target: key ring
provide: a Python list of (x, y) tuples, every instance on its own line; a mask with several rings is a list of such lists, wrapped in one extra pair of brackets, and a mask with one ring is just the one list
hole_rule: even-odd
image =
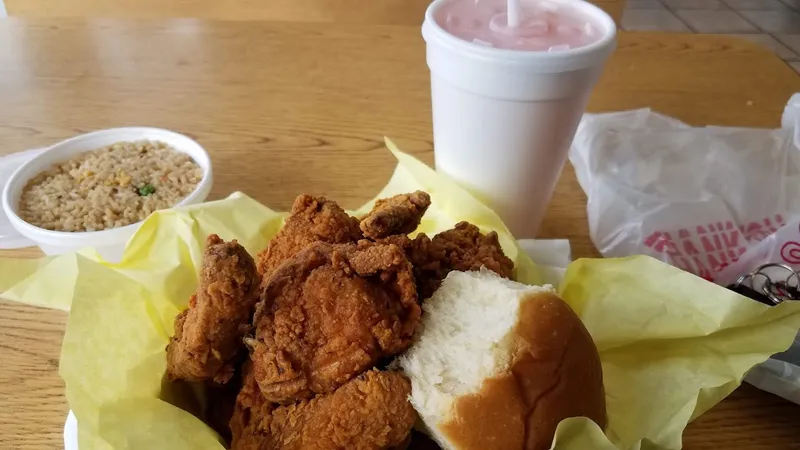
[(749, 273), (743, 275), (738, 278), (735, 284), (735, 287), (738, 287), (745, 283), (749, 278), (750, 282), (750, 287), (753, 288), (753, 279), (758, 275), (765, 277), (765, 282), (769, 281), (769, 277), (765, 274), (759, 271), (765, 267), (761, 266)]
[(778, 305), (786, 299), (778, 296), (773, 290), (774, 285), (768, 277), (762, 285), (762, 291), (768, 298), (773, 304)]
[[(760, 266), (749, 273), (743, 275), (738, 278), (735, 284), (737, 288), (749, 280), (750, 287), (754, 289), (753, 282), (754, 278), (759, 275), (765, 279), (761, 287), (761, 291), (773, 304), (777, 305), (786, 300), (800, 300), (800, 298), (793, 298), (787, 289), (792, 287), (791, 283), (792, 279), (797, 279), (797, 285), (794, 289), (800, 288), (800, 274), (791, 267), (785, 264), (779, 263), (768, 263)], [(776, 283), (771, 280), (767, 274), (763, 272), (765, 269), (776, 268), (781, 268), (789, 272), (789, 273), (784, 281)]]

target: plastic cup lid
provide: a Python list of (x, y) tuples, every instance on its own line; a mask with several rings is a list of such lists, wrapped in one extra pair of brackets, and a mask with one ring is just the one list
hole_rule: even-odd
[[(12, 174), (23, 164), (45, 151), (47, 149), (35, 149), (0, 157), (0, 192), (3, 191)], [(36, 243), (22, 236), (11, 224), (5, 211), (0, 207), (0, 249), (11, 249), (35, 246)]]

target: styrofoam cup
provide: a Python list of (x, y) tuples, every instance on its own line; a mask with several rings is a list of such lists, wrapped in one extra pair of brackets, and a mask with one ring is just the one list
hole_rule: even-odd
[(430, 69), (435, 161), (436, 169), (452, 178), (488, 204), (499, 214), (514, 235), (519, 238), (535, 237), (568, 154), (568, 150), (593, 88), (616, 41), (616, 27), (612, 18), (592, 4), (579, 0), (551, 0), (566, 3), (590, 17), (600, 26), (603, 37), (596, 43), (566, 51), (546, 52), (507, 50), (484, 46), (462, 40), (446, 32), (434, 19), (435, 12), (450, 0), (436, 0), (428, 8), (421, 31), (427, 44), (427, 62)]

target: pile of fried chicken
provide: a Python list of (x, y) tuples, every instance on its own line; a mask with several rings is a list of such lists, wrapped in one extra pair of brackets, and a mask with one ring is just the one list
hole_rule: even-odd
[[(349, 215), (333, 201), (307, 195), (298, 196), (281, 230), (255, 260), (234, 240), (226, 243), (216, 235), (208, 236), (198, 291), (190, 298), (189, 307), (175, 318), (175, 333), (166, 349), (169, 380), (203, 382), (214, 392), (229, 392), (233, 408), (217, 431), (231, 439), (231, 450), (316, 449), (406, 449), (417, 415), (408, 400), (412, 386), (401, 373), (385, 369), (390, 360), (410, 346), (421, 315), (420, 302), (431, 295), (450, 271), (479, 270), (482, 266), (510, 279), (514, 263), (502, 253), (496, 233), (482, 234), (476, 226), (463, 222), (431, 239), (424, 234), (408, 237), (417, 227), (430, 204), (429, 194), (419, 191), (377, 201), (372, 211), (360, 220)], [(212, 426), (226, 408), (222, 399), (210, 417), (204, 417)]]

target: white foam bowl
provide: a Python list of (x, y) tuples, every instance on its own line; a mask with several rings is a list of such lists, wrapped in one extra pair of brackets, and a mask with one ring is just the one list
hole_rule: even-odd
[(161, 141), (190, 156), (203, 171), (203, 177), (193, 192), (173, 207), (201, 203), (206, 199), (211, 189), (213, 180), (211, 163), (207, 152), (194, 140), (184, 135), (163, 129), (142, 127), (128, 127), (103, 130), (80, 135), (66, 140), (52, 146), (17, 169), (11, 176), (2, 193), (2, 207), (12, 226), (23, 236), (36, 243), (46, 255), (52, 255), (71, 252), (90, 247), (96, 249), (103, 258), (110, 261), (117, 261), (121, 258), (125, 245), (143, 222), (139, 222), (127, 226), (92, 232), (66, 232), (47, 230), (26, 222), (18, 216), (18, 204), (23, 189), (29, 180), (58, 163), (67, 161), (82, 153), (116, 143), (144, 140)]

